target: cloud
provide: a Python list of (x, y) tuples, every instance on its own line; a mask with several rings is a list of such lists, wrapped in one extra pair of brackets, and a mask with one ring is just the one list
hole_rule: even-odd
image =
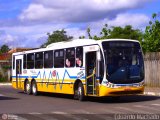
[(115, 0), (117, 1), (111, 0), (79, 0), (81, 1), (73, 0), (32, 0), (28, 5), (22, 8), (21, 12), (17, 14), (17, 17), (6, 19), (0, 19), (0, 45), (5, 43), (12, 47), (38, 47), (46, 41), (47, 37), (46, 33), (56, 30), (65, 29), (68, 35), (73, 36), (77, 38), (80, 36), (87, 36), (86, 30), (89, 26), (93, 35), (99, 34), (101, 29), (106, 23), (110, 26), (124, 26), (129, 24), (136, 28), (142, 29), (149, 21), (149, 17), (143, 14), (132, 13), (128, 13), (127, 14), (128, 10), (132, 10), (143, 7), (148, 2), (153, 0)]
[(112, 0), (82, 0), (77, 2), (77, 0), (60, 0), (56, 1), (46, 0), (34, 0), (34, 2), (27, 7), (29, 8), (24, 9), (22, 13), (19, 15), (19, 19), (22, 21), (42, 21), (69, 22), (87, 22), (94, 21), (106, 18), (112, 18), (116, 16), (118, 14), (127, 10), (132, 9), (138, 8), (143, 6), (145, 2), (151, 1), (149, 0), (131, 0), (133, 1), (127, 0), (116, 0), (116, 2)]
[(135, 27), (136, 28), (138, 28), (139, 26), (139, 28), (144, 26), (145, 25), (149, 23), (147, 22), (151, 19), (149, 17), (143, 14), (134, 14), (124, 13), (126, 14), (121, 14), (117, 15), (117, 17), (113, 20), (109, 20), (108, 23), (110, 26), (120, 26), (131, 25)]
[(6, 44), (10, 46), (11, 47), (40, 47), (45, 41), (46, 43), (47, 38), (47, 34), (48, 32), (52, 33), (55, 30), (59, 30), (64, 28), (67, 27), (67, 24), (38, 24), (40, 25), (26, 26), (22, 26), (2, 27), (0, 29), (0, 45)]
[(105, 19), (94, 22), (92, 22), (88, 23), (88, 27), (92, 28), (91, 29), (91, 34), (94, 35), (99, 35), (99, 34), (101, 30), (104, 26), (106, 23), (110, 29), (113, 26), (119, 26), (123, 27), (127, 25), (131, 25), (134, 29), (139, 29), (143, 31), (144, 31), (145, 27), (148, 23), (150, 19), (147, 15), (143, 14), (139, 14), (123, 13), (124, 14), (119, 14), (116, 16), (117, 17), (111, 20), (107, 18), (105, 18)]
[(47, 35), (45, 34), (49, 32), (51, 33), (55, 30), (65, 29), (66, 30), (68, 35), (73, 36), (75, 37), (73, 38), (79, 38), (79, 36), (87, 36), (86, 30), (88, 26), (89, 27), (91, 28), (91, 34), (94, 35), (99, 35), (99, 33), (106, 23), (110, 26), (108, 27), (115, 26), (122, 26), (122, 27), (129, 24), (133, 26), (134, 28), (143, 29), (146, 24), (148, 24), (149, 18), (149, 17), (143, 14), (135, 14), (123, 13), (125, 14), (120, 14), (116, 16), (117, 17), (111, 20), (107, 18), (94, 22), (90, 22), (86, 24), (81, 25), (79, 24), (66, 24), (68, 23), (60, 24), (55, 24), (51, 23), (41, 24), (30, 26), (23, 26), (1, 27), (0, 30), (0, 36), (1, 44), (3, 43), (7, 44), (11, 47), (38, 47), (43, 44), (47, 39)]

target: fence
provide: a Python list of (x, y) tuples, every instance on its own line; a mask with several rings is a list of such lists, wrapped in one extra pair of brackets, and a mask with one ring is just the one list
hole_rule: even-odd
[(5, 69), (3, 65), (0, 65), (0, 82), (3, 82), (1, 81), (6, 82), (12, 81), (11, 80), (11, 69), (6, 68)]
[(146, 86), (155, 87), (160, 87), (160, 52), (153, 52), (151, 53), (147, 53), (144, 55), (145, 71), (145, 82)]

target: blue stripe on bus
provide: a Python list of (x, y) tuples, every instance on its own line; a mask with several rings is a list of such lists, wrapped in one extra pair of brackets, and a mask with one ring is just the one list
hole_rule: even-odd
[[(63, 83), (66, 73), (70, 79), (77, 79), (77, 76), (70, 76), (70, 75), (67, 70), (65, 70), (62, 80)], [(43, 78), (41, 78), (41, 75), (40, 70), (37, 75), (38, 76), (31, 76), (33, 78), (38, 78), (39, 75), (41, 80), (42, 79), (46, 78), (45, 70), (43, 73)], [(18, 76), (18, 78), (26, 78), (31, 77), (29, 76)], [(82, 77), (81, 78), (81, 79), (85, 79), (87, 77), (84, 76)], [(57, 73), (57, 77), (59, 78), (58, 71)], [(16, 78), (16, 76), (12, 76), (12, 78)], [(51, 71), (50, 72), (51, 74)], [(49, 75), (50, 77), (50, 74)], [(45, 77), (44, 78), (44, 76), (45, 76)], [(49, 78), (48, 77), (48, 79), (49, 79)]]
[[(18, 76), (18, 78), (29, 78), (31, 76)], [(70, 76), (69, 78), (73, 79), (77, 79), (77, 76)], [(33, 76), (30, 78), (39, 78), (37, 76)], [(12, 78), (16, 78), (16, 76), (12, 76)], [(81, 78), (81, 79), (85, 79), (85, 76)], [(41, 79), (42, 79), (42, 78), (41, 77)]]

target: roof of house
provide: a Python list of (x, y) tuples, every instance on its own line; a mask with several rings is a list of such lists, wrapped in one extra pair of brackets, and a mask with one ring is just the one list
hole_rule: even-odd
[(13, 49), (12, 49), (6, 53), (4, 53), (0, 54), (0, 60), (1, 62), (5, 62), (11, 59), (12, 55), (12, 53), (25, 51), (34, 49), (32, 48), (15, 48)]
[(25, 51), (35, 49), (33, 48), (14, 48), (9, 51), (7, 52), (11, 54), (12, 54), (12, 53)]
[(4, 53), (0, 55), (0, 61), (5, 61), (10, 59), (11, 58), (11, 54), (7, 53)]

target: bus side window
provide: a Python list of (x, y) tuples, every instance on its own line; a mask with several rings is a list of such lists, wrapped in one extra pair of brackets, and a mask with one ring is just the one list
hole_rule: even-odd
[(83, 47), (77, 47), (76, 50), (76, 67), (82, 67), (83, 65)]
[(57, 68), (63, 68), (64, 66), (64, 50), (62, 49), (60, 50), (55, 50), (54, 53), (54, 67)]
[(43, 68), (43, 52), (37, 52), (39, 53), (35, 53), (35, 68)]
[(23, 69), (26, 69), (27, 67), (27, 55), (25, 53), (23, 56)]
[(44, 68), (53, 68), (53, 51), (52, 50), (50, 51), (45, 51), (44, 54)]
[(75, 65), (75, 48), (68, 48), (67, 50), (66, 48), (66, 53), (65, 62), (65, 66), (68, 67), (74, 67)]
[(33, 69), (34, 67), (34, 53), (31, 53), (27, 54), (27, 69)]

